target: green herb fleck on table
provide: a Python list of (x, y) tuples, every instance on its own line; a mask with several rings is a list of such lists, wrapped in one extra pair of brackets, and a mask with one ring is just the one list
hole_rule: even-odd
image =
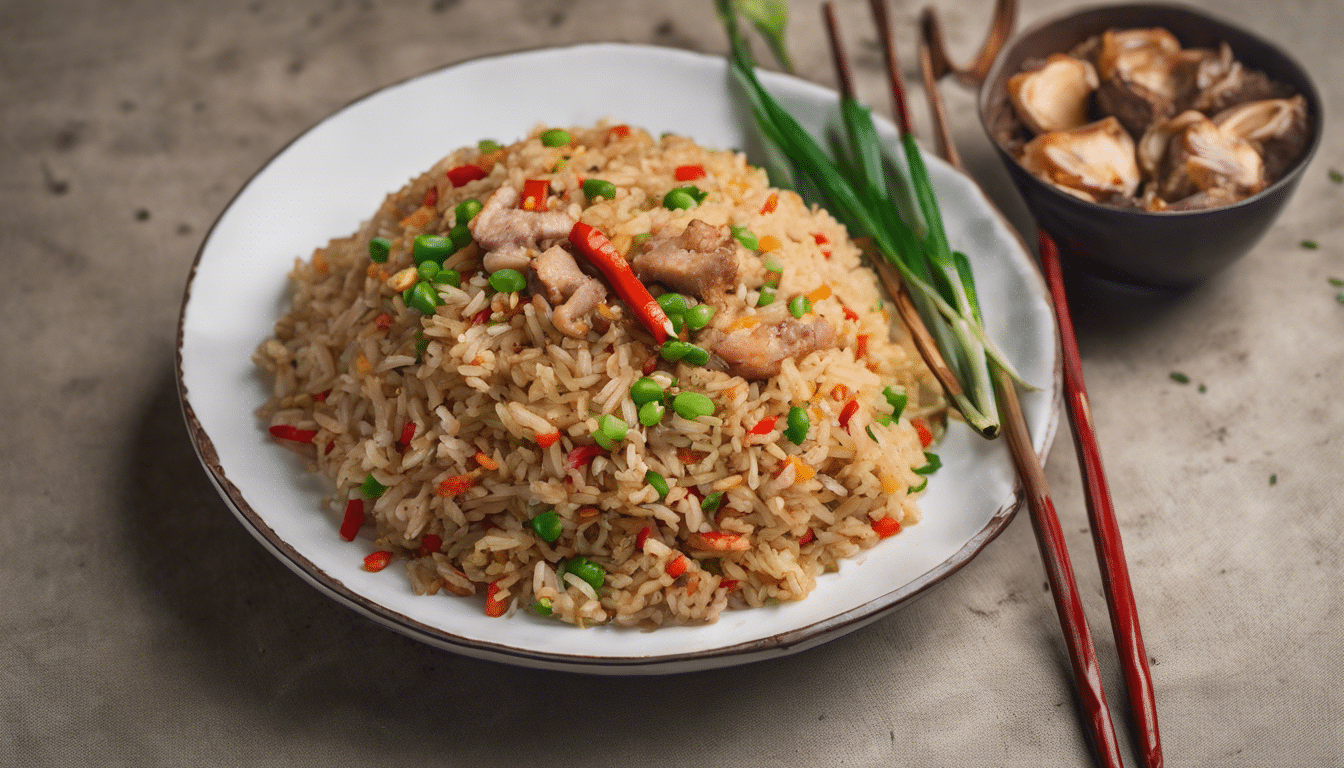
[(1198, 392), (1202, 394), (1206, 392), (1207, 388), (1205, 384), (1201, 383), (1198, 387)]
[(1316, 241), (1308, 239), (1309, 240), (1301, 240), (1300, 246), (1305, 249), (1311, 250), (1315, 250), (1319, 248), (1319, 244)]
[(1178, 371), (1174, 371), (1169, 374), (1170, 379), (1181, 384), (1186, 384), (1190, 383), (1190, 378), (1184, 373)]
[(1269, 478), (1269, 486), (1273, 486), (1277, 484), (1277, 474), (1271, 474)]
[(1344, 304), (1344, 292), (1340, 292), (1342, 293), (1337, 293), (1336, 297), (1336, 301), (1341, 304)]
[(1328, 171), (1329, 180), (1336, 184), (1344, 184), (1344, 173), (1342, 173), (1338, 170), (1333, 168)]
[(1335, 287), (1344, 287), (1344, 279), (1336, 277), (1329, 277), (1328, 280), (1329, 284)]

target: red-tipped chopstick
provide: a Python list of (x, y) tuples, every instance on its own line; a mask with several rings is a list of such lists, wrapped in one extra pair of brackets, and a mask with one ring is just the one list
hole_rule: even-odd
[(1114, 636), (1123, 667), (1132, 711), (1146, 768), (1161, 768), (1163, 763), (1152, 679), (1120, 534), (1102, 464), (1083, 376), (1081, 361), (1065, 290), (1057, 245), (1047, 232), (1040, 228), (1039, 241), (1041, 260), (1054, 307), (1061, 338), (1066, 401), (1084, 483), (1094, 545), (1102, 574)]

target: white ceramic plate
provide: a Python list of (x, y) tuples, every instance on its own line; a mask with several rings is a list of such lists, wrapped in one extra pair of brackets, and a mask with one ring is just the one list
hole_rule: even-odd
[[(302, 577), (339, 602), (410, 637), (465, 654), (528, 666), (610, 674), (651, 674), (733, 665), (797, 652), (859, 628), (919, 594), (964, 565), (1005, 527), (1020, 501), (1004, 441), (986, 442), (956, 423), (938, 450), (944, 461), (923, 501), (924, 520), (820, 578), (816, 591), (804, 601), (725, 614), (714, 625), (664, 628), (652, 632), (606, 627), (579, 629), (522, 612), (506, 620), (485, 617), (477, 600), (414, 596), (402, 567), (373, 574), (362, 571), (362, 556), (374, 548), (368, 535), (352, 544), (338, 538), (337, 523), (320, 505), (326, 482), (307, 474), (297, 458), (270, 440), (253, 413), (267, 399), (268, 383), (249, 360), (289, 301), (287, 275), (294, 259), (333, 237), (347, 235), (373, 213), (384, 196), (455, 148), (487, 137), (508, 141), (523, 136), (535, 123), (575, 126), (610, 116), (652, 131), (686, 134), (708, 147), (746, 147), (750, 128), (722, 58), (653, 47), (607, 44), (535, 51), (465, 62), (388, 87), (352, 104), (301, 135), (252, 178), (217, 221), (200, 251), (189, 281), (179, 327), (178, 376), (185, 416), (199, 457), (229, 506), (259, 541)], [(990, 329), (1028, 380), (1042, 388), (1022, 398), (1037, 450), (1042, 455), (1054, 436), (1059, 396), (1055, 330), (1043, 282), (1017, 237), (969, 179), (930, 156), (929, 163), (953, 246), (971, 254)], [(763, 82), (816, 135), (839, 128), (835, 93), (795, 78), (766, 73)], [(878, 129), (897, 147), (893, 127), (883, 122)]]

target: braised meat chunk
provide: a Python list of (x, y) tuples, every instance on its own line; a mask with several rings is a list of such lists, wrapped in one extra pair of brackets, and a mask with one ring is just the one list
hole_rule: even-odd
[(696, 218), (679, 235), (654, 237), (645, 244), (644, 250), (632, 259), (631, 264), (638, 278), (646, 284), (656, 282), (671, 290), (705, 299), (731, 288), (737, 280), (737, 266), (736, 251), (728, 228), (712, 226)]
[(542, 294), (553, 307), (551, 321), (558, 330), (568, 336), (581, 339), (591, 328), (586, 316), (606, 298), (606, 289), (602, 282), (582, 272), (571, 254), (561, 246), (553, 246), (538, 257), (532, 263), (536, 286), (534, 292)]
[(472, 219), (468, 226), (477, 244), (485, 254), (482, 264), (489, 273), (505, 268), (524, 270), (531, 260), (531, 251), (537, 249), (540, 242), (565, 238), (576, 223), (568, 214), (557, 211), (528, 211), (517, 209), (520, 191), (506, 184), (489, 197), (479, 213)]
[(812, 352), (834, 346), (836, 335), (834, 329), (825, 318), (815, 317), (809, 321), (787, 319), (777, 324), (756, 326), (750, 329), (740, 329), (728, 334), (714, 345), (713, 350), (726, 364), (730, 373), (751, 380), (763, 380), (779, 374), (783, 360), (789, 357), (802, 357)]

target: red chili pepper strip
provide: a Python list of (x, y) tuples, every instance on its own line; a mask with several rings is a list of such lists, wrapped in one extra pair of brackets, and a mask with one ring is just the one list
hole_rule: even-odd
[(817, 233), (813, 233), (812, 236), (816, 244), (820, 245), (829, 243), (829, 241), (823, 234)]
[(500, 589), (497, 582), (492, 582), (488, 587), (485, 605), (485, 614), (490, 617), (494, 618), (502, 616), (507, 611), (507, 604), (497, 599), (496, 596)]
[(475, 478), (470, 475), (458, 475), (449, 477), (440, 483), (435, 490), (436, 494), (442, 497), (454, 497), (460, 495), (470, 489), (475, 483)]
[(859, 406), (856, 400), (850, 400), (842, 409), (839, 416), (839, 423), (842, 429), (848, 429), (848, 423), (855, 413), (859, 410)]
[(347, 541), (353, 541), (364, 524), (365, 518), (365, 510), (363, 500), (359, 499), (350, 499), (347, 504), (342, 522), (339, 531), (341, 538)]
[(427, 557), (439, 551), (442, 546), (442, 541), (441, 537), (435, 534), (428, 534), (423, 537), (421, 545), (418, 552), (418, 557)]
[(901, 529), (901, 525), (899, 521), (894, 518), (887, 516), (875, 521), (873, 521), (871, 525), (880, 538), (887, 538), (898, 533)]
[(414, 437), (418, 426), (414, 422), (408, 421), (404, 426), (397, 443), (403, 446), (408, 446)]
[(675, 332), (666, 314), (644, 285), (635, 275), (629, 264), (603, 233), (589, 225), (579, 222), (573, 226), (568, 240), (590, 261), (602, 271), (618, 295), (631, 308), (632, 312), (660, 345)]
[(770, 193), (761, 210), (761, 214), (767, 214), (772, 213), (776, 209), (778, 201), (778, 193)]
[(763, 435), (768, 434), (773, 431), (779, 418), (778, 415), (765, 417), (761, 420), (749, 430), (748, 435)]
[(378, 572), (386, 568), (393, 558), (393, 553), (389, 551), (377, 551), (370, 554), (364, 558), (364, 570), (371, 572)]
[(485, 324), (490, 318), (493, 311), (488, 307), (475, 314), (472, 320), (473, 324)]
[(799, 538), (799, 547), (809, 545), (815, 538), (815, 534), (812, 529), (808, 529), (804, 535)]
[(550, 184), (548, 180), (534, 179), (529, 179), (524, 182), (523, 190), (519, 204), (519, 208), (528, 211), (545, 211), (550, 192)]
[(317, 430), (305, 429), (300, 429), (290, 425), (282, 425), (273, 425), (268, 429), (271, 435), (279, 439), (302, 443), (312, 443), (317, 433)]
[(868, 347), (869, 338), (869, 334), (859, 334), (856, 338), (856, 342), (855, 353), (856, 359), (866, 356)]
[(456, 167), (446, 172), (447, 177), (454, 187), (460, 187), (472, 181), (485, 178), (488, 174), (484, 169), (476, 165), (469, 164)]
[(719, 584), (719, 586), (728, 590), (729, 591), (733, 591), (737, 589), (740, 583), (739, 580), (733, 579), (722, 579)]
[(393, 319), (391, 315), (387, 313), (383, 313), (374, 318), (374, 325), (381, 330), (386, 330), (393, 323)]
[(681, 576), (686, 570), (688, 564), (685, 555), (678, 555), (675, 559), (668, 563), (666, 567), (666, 573), (675, 579)]
[(332, 390), (329, 389), (322, 392), (313, 395), (313, 400), (317, 402), (324, 402), (330, 394)]
[(635, 551), (642, 552), (645, 544), (651, 533), (651, 527), (646, 526), (640, 530), (636, 537), (635, 544)]
[(933, 441), (933, 437), (931, 432), (924, 420), (919, 418), (916, 418), (911, 421), (912, 426), (916, 429), (922, 446), (926, 448), (930, 446)]
[(603, 448), (595, 444), (578, 446), (571, 451), (567, 459), (567, 466), (572, 470), (576, 470), (586, 466), (597, 456), (604, 452)]
[(846, 319), (853, 322), (857, 322), (859, 319), (859, 315), (848, 307), (843, 307), (843, 312)]
[(536, 443), (543, 449), (548, 448), (557, 443), (561, 438), (561, 433), (558, 431), (548, 433), (540, 434), (536, 436)]
[(426, 191), (423, 198), (422, 205), (432, 207), (437, 205), (438, 199), (438, 193), (437, 186), (430, 186)]
[(699, 165), (684, 165), (676, 168), (674, 172), (675, 179), (679, 181), (694, 181), (705, 177), (706, 173), (703, 167)]

